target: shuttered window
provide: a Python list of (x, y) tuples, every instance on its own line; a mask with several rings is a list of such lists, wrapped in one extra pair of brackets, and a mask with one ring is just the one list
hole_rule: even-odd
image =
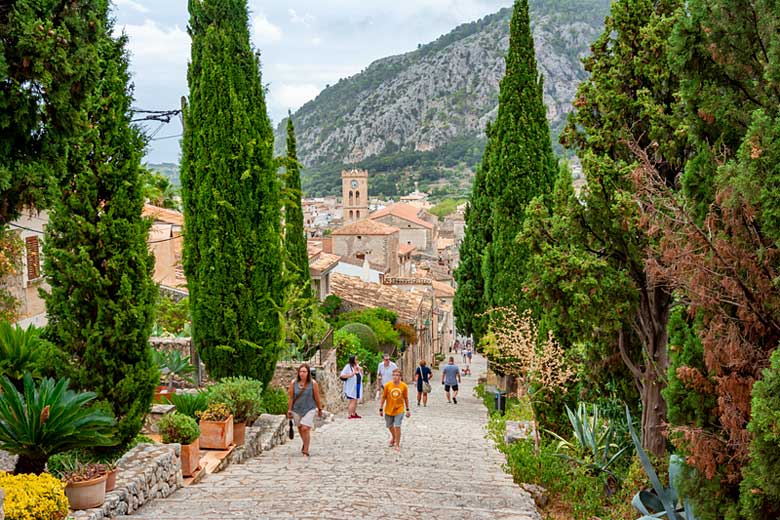
[(40, 264), (39, 241), (37, 236), (30, 236), (25, 239), (27, 266), (27, 280), (29, 281), (37, 279), (41, 276), (40, 269)]

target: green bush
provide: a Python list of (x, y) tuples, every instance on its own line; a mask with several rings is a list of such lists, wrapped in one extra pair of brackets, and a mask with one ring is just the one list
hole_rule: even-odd
[(195, 419), (197, 418), (197, 412), (206, 410), (208, 406), (208, 395), (206, 391), (199, 391), (195, 393), (177, 393), (171, 394), (166, 397), (169, 403), (174, 405), (177, 412)]
[(265, 413), (276, 415), (283, 415), (287, 413), (288, 403), (288, 393), (286, 389), (269, 387), (264, 393), (262, 398), (263, 406)]
[(345, 366), (348, 362), (349, 357), (353, 355), (357, 356), (358, 360), (364, 368), (364, 373), (367, 378), (373, 378), (377, 367), (382, 357), (379, 353), (364, 348), (356, 335), (342, 329), (334, 332), (334, 346), (337, 351), (337, 361), (339, 368)]
[(44, 340), (41, 335), (42, 329), (32, 326), (25, 329), (4, 321), (0, 325), (0, 376), (6, 376), (13, 382), (18, 389), (22, 388), (21, 384), (25, 372), (30, 372), (35, 378), (43, 376), (47, 369), (45, 361), (49, 360), (51, 355), (50, 351), (55, 348), (52, 344)]
[(155, 312), (155, 324), (163, 329), (164, 332), (170, 333), (175, 335), (185, 330), (185, 325), (191, 322), (189, 299), (186, 297), (176, 303), (172, 299), (165, 297), (161, 297), (158, 301)]
[(359, 339), (361, 347), (369, 351), (378, 352), (379, 348), (379, 344), (376, 335), (370, 327), (361, 323), (349, 323), (338, 330), (350, 333)]
[(95, 399), (96, 394), (92, 392), (77, 393), (68, 389), (69, 379), (56, 381), (46, 378), (36, 385), (30, 373), (26, 373), (23, 378), (23, 393), (18, 392), (11, 381), (4, 376), (0, 381), (2, 396), (0, 400), (0, 449), (19, 455), (14, 472), (41, 474), (48, 459), (54, 454), (80, 448), (116, 445), (113, 435), (115, 420), (106, 412), (88, 407), (89, 403)]
[(163, 443), (178, 443), (184, 445), (193, 443), (200, 435), (200, 431), (195, 419), (187, 415), (174, 411), (174, 412), (163, 416), (157, 424)]
[[(367, 326), (373, 331), (378, 346), (391, 345), (399, 348), (401, 344), (399, 331), (394, 326), (397, 321), (397, 314), (384, 308), (373, 308), (356, 311), (352, 311), (340, 314), (337, 321), (335, 328), (342, 328), (351, 324), (359, 323)], [(363, 344), (365, 348), (371, 348), (370, 345)]]
[(263, 412), (262, 403), (263, 385), (260, 381), (240, 376), (223, 378), (208, 391), (208, 404), (215, 404), (222, 403), (229, 407), (236, 423), (246, 422), (251, 423)]

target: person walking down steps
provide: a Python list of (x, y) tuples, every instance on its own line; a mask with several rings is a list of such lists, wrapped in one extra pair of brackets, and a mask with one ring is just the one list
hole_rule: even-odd
[[(448, 364), (442, 369), (442, 383), (444, 386), (446, 398), (448, 403), (451, 402), (457, 405), (457, 398), (459, 386), (459, 382), (461, 381), (461, 376), (459, 367), (454, 363), (454, 357), (450, 356)], [(452, 399), (450, 393), (451, 389), (452, 391)]]
[(315, 418), (315, 410), (318, 417), (323, 417), (318, 384), (311, 376), (310, 367), (306, 364), (302, 364), (298, 369), (296, 378), (290, 382), (288, 393), (289, 395), (287, 417), (292, 419), (298, 428), (299, 436), (302, 441), (301, 453), (308, 458), (312, 430)]
[(386, 426), (390, 432), (391, 436), (389, 446), (394, 447), (396, 451), (400, 451), (401, 435), (401, 426), (404, 416), (404, 410), (406, 410), (406, 417), (410, 417), (410, 412), (408, 394), (408, 387), (405, 383), (401, 381), (401, 369), (395, 369), (393, 373), (392, 381), (386, 384), (383, 388), (379, 411), (380, 416), (384, 414)]
[(349, 402), (348, 407), (349, 419), (360, 419), (361, 417), (356, 413), (358, 402), (362, 396), (363, 378), (363, 370), (359, 363), (357, 356), (352, 355), (340, 374), (340, 378), (343, 382), (343, 391)]

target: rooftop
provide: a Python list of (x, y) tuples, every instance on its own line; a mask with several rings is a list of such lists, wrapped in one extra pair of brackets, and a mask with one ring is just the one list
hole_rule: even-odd
[(371, 219), (376, 219), (388, 215), (392, 215), (403, 219), (432, 230), (434, 228), (433, 224), (422, 219), (418, 216), (421, 209), (409, 204), (399, 203), (395, 203), (373, 213), (368, 217)]
[(430, 303), (424, 294), (416, 291), (406, 291), (397, 288), (376, 283), (365, 282), (359, 278), (333, 273), (331, 277), (331, 292), (347, 302), (357, 307), (366, 308), (382, 307), (396, 312), (402, 322), (411, 324), (415, 322), (418, 315), (418, 311), (422, 305), (423, 310), (430, 311)]
[(183, 213), (175, 210), (160, 207), (149, 204), (144, 204), (142, 215), (145, 217), (150, 217), (156, 221), (180, 226), (184, 226), (184, 218)]
[(370, 219), (366, 219), (348, 225), (335, 230), (330, 234), (335, 235), (389, 235), (398, 232), (398, 228), (391, 226)]

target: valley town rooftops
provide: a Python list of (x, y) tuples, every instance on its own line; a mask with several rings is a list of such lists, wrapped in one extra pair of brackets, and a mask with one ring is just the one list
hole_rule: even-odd
[(335, 230), (330, 234), (335, 235), (389, 235), (398, 232), (398, 228), (381, 223), (370, 219), (366, 219), (345, 226)]
[(373, 213), (368, 217), (371, 219), (377, 219), (388, 215), (392, 215), (428, 229), (433, 229), (434, 225), (420, 218), (418, 215), (421, 209), (409, 204), (397, 203), (386, 207)]
[(366, 282), (356, 277), (348, 276), (337, 273), (331, 273), (331, 292), (353, 307), (366, 308), (382, 307), (396, 312), (400, 321), (405, 323), (414, 324), (420, 310), (424, 313), (430, 312), (430, 297), (426, 298), (423, 293), (416, 291), (406, 291), (392, 286)]

